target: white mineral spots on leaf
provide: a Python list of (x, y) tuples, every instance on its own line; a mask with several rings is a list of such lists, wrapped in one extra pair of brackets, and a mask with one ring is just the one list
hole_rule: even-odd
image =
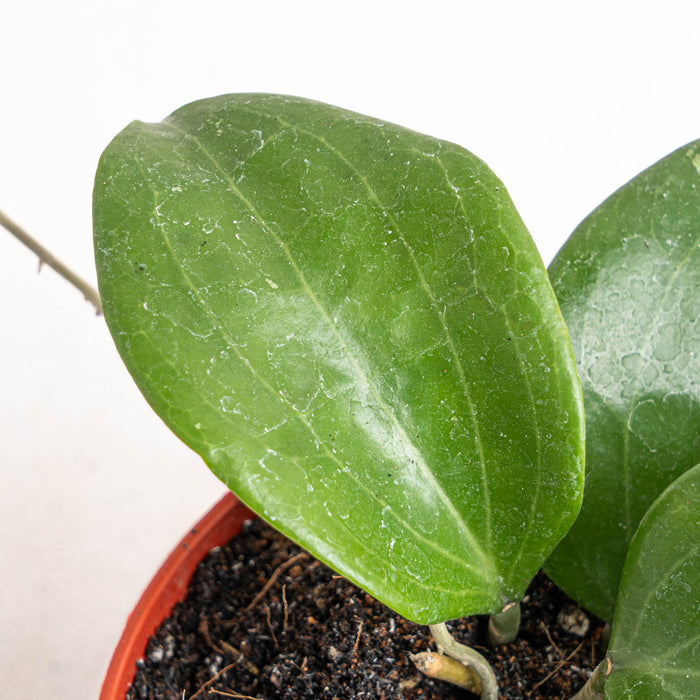
[(398, 357), (402, 359), (413, 359), (447, 345), (447, 340), (442, 336), (439, 320), (432, 310), (413, 308), (407, 305), (405, 309), (393, 319), (390, 328), (393, 346)]
[[(266, 515), (272, 519), (271, 513), (276, 517), (289, 523), (302, 517), (300, 509), (305, 497), (313, 491), (313, 487), (309, 482), (306, 471), (292, 459), (286, 458), (273, 449), (268, 448), (262, 457), (258, 460), (255, 472), (250, 473), (247, 478), (250, 488), (263, 496), (261, 500), (266, 506)], [(279, 485), (284, 482), (284, 493), (296, 493), (298, 498), (279, 498), (280, 489)]]
[(654, 318), (652, 314), (642, 309), (635, 311), (634, 313), (637, 323), (639, 330), (643, 333), (647, 333), (651, 331), (653, 327), (654, 322)]
[(644, 384), (649, 387), (653, 386), (659, 375), (659, 371), (655, 365), (649, 363), (643, 370), (641, 376)]
[(686, 320), (693, 322), (700, 319), (700, 309), (698, 309), (697, 301), (693, 294), (687, 291), (680, 304), (681, 311)]
[[(581, 379), (591, 382), (599, 394), (612, 404), (633, 400), (647, 390), (672, 391), (680, 389), (678, 377), (687, 375), (690, 364), (697, 361), (697, 354), (692, 352), (693, 333), (685, 326), (697, 317), (697, 310), (677, 292), (680, 273), (687, 277), (684, 286), (688, 287), (688, 268), (669, 265), (666, 259), (660, 260), (652, 254), (642, 238), (630, 238), (617, 261), (612, 259), (606, 263), (607, 269), (591, 292), (582, 328), (572, 330), (572, 336), (582, 338), (582, 346), (578, 351), (580, 362), (588, 367)], [(607, 344), (601, 347), (595, 339), (605, 334)], [(630, 278), (629, 270), (635, 270), (634, 276)], [(659, 244), (652, 242), (652, 249)]]
[(213, 335), (215, 331), (210, 324), (203, 320), (196, 307), (196, 302), (183, 293), (170, 288), (165, 289), (157, 288), (152, 291), (149, 297), (142, 305), (144, 309), (153, 316), (169, 320), (173, 330), (183, 330), (198, 338), (207, 338)]
[(653, 353), (656, 359), (662, 361), (668, 361), (672, 360), (680, 353), (681, 347), (681, 329), (678, 323), (670, 323), (662, 325), (658, 330)]
[(234, 397), (230, 396), (225, 396), (221, 398), (220, 403), (221, 410), (225, 413), (230, 413), (240, 415), (242, 414), (241, 405), (240, 403), (236, 401)]
[(636, 353), (631, 353), (622, 357), (621, 363), (624, 368), (634, 373), (638, 373), (641, 369), (643, 365), (643, 359), (640, 354), (635, 352)]
[(609, 358), (604, 357), (595, 362), (590, 364), (588, 371), (588, 375), (592, 382), (600, 389), (607, 387), (617, 386), (620, 378), (620, 373), (615, 363)]
[(431, 577), (433, 568), (431, 563), (425, 553), (412, 542), (407, 540), (402, 540), (397, 542), (395, 541), (389, 553), (389, 560), (394, 568), (405, 573), (418, 580), (425, 580)]

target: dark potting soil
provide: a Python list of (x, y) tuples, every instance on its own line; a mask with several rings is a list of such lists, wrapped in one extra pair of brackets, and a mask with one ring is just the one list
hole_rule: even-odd
[[(476, 695), (422, 675), (408, 658), (410, 654), (434, 648), (428, 628), (407, 621), (337, 575), (260, 520), (247, 522), (242, 533), (227, 545), (213, 550), (197, 569), (186, 601), (177, 605), (152, 638), (125, 700), (192, 700), (196, 699), (317, 700), (369, 699), (386, 700), (477, 700)], [(603, 623), (578, 607), (540, 572), (524, 596), (520, 635), (515, 643), (490, 650), (484, 645), (485, 619), (471, 618), (455, 621), (449, 626), (456, 639), (476, 648), (490, 661), (499, 680), (500, 700), (568, 699), (579, 689), (602, 656)]]

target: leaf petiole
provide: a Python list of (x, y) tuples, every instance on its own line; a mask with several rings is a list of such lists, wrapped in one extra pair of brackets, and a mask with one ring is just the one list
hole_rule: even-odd
[(494, 647), (509, 644), (514, 641), (517, 636), (520, 627), (521, 613), (520, 602), (514, 602), (506, 605), (501, 612), (490, 616), (488, 627), (487, 636), (490, 646)]

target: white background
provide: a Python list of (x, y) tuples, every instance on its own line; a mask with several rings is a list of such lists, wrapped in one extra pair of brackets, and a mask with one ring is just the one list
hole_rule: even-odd
[[(700, 136), (700, 4), (696, 2), (561, 2), (305, 2), (248, 0), (40, 2), (3, 2), (0, 19), (0, 207), (92, 283), (95, 279), (91, 243), (91, 190), (100, 150), (133, 118), (156, 122), (187, 101), (227, 92), (257, 91), (296, 94), (336, 104), (459, 143), (484, 158), (504, 181), (547, 263), (577, 223), (608, 194), (661, 156)], [(174, 438), (148, 408), (122, 366), (103, 323), (76, 291), (47, 268), (37, 276), (37, 258), (0, 230), (0, 696), (5, 700), (36, 698), (94, 698), (126, 616), (156, 567), (187, 528), (214, 502), (223, 489), (201, 462)]]

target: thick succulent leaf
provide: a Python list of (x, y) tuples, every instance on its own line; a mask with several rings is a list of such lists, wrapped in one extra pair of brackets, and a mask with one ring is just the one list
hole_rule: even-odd
[(700, 464), (678, 478), (653, 504), (642, 520), (633, 538), (623, 569), (608, 655), (613, 664), (612, 671), (605, 684), (605, 697), (611, 700), (648, 700), (697, 698), (700, 687), (700, 551)]
[(102, 157), (96, 179), (94, 211), (97, 266), (106, 319), (123, 359), (151, 405), (178, 436), (200, 454), (215, 473), (251, 507), (320, 558), (402, 614), (419, 622), (434, 622), (476, 612), (490, 612), (517, 598), (577, 514), (582, 490), (582, 403), (568, 336), (544, 267), (502, 184), (480, 160), (457, 146), (330, 106), (281, 96), (231, 95), (189, 104), (158, 124), (133, 123), (115, 138)]
[(667, 485), (700, 459), (700, 177), (700, 141), (679, 149), (638, 176), (608, 199), (577, 228), (550, 266), (550, 275), (568, 326), (578, 363), (586, 411), (586, 484), (581, 515), (546, 565), (549, 575), (572, 597), (602, 617), (612, 619), (621, 570), (632, 535), (648, 506)]

